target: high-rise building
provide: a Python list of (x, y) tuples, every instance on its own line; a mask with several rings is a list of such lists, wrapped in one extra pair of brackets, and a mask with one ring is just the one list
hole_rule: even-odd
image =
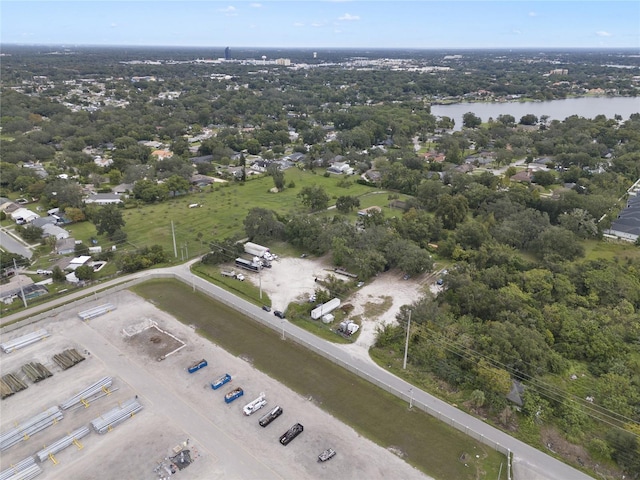
[(228, 47), (226, 47), (224, 52), (224, 56), (225, 60), (230, 60), (231, 58), (230, 48)]

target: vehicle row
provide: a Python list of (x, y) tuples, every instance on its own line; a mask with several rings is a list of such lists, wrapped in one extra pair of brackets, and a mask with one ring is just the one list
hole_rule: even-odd
[[(266, 394), (262, 391), (255, 399), (243, 406), (243, 415), (250, 416), (267, 405)], [(304, 430), (304, 426), (300, 423), (296, 422), (285, 432), (279, 438), (279, 444), (286, 446), (301, 434)], [(265, 428), (277, 419), (284, 413), (284, 409), (279, 405), (277, 405), (259, 418), (258, 422), (261, 427)], [(233, 380), (232, 374), (224, 373), (212, 381), (210, 385), (213, 390), (217, 390), (229, 383)], [(229, 404), (233, 402), (244, 395), (244, 391), (242, 387), (235, 387), (227, 392), (224, 396), (225, 403)], [(187, 369), (188, 373), (193, 373), (209, 365), (206, 359), (202, 359), (193, 363)], [(318, 461), (324, 462), (334, 457), (337, 453), (331, 447), (318, 454)]]

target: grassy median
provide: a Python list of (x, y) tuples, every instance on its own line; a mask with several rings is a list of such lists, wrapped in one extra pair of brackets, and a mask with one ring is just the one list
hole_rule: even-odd
[[(409, 411), (407, 403), (386, 392), (329, 361), (290, 341), (283, 342), (278, 333), (251, 320), (232, 309), (202, 294), (193, 292), (189, 286), (173, 280), (154, 280), (136, 286), (132, 290), (184, 323), (196, 326), (200, 334), (233, 354), (250, 358), (256, 368), (281, 382), (302, 395), (313, 397), (320, 407), (381, 446), (402, 453), (406, 461), (435, 479), (497, 479), (501, 463), (506, 461), (504, 456), (415, 408)], [(502, 470), (501, 478), (506, 478), (506, 465)]]

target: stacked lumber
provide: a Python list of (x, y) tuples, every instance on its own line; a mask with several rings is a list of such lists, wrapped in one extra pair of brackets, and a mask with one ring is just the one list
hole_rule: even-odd
[(13, 374), (10, 373), (3, 376), (0, 380), (0, 386), (1, 398), (3, 399), (29, 387), (17, 377)]
[(54, 362), (61, 368), (65, 370), (79, 363), (86, 358), (83, 356), (74, 349), (66, 349), (62, 353), (54, 355), (53, 358)]

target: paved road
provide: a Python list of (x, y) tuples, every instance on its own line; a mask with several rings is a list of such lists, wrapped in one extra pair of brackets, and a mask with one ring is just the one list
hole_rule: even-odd
[[(452, 419), (458, 423), (467, 426), (470, 432), (475, 432), (493, 443), (509, 449), (514, 455), (519, 465), (536, 474), (537, 478), (555, 480), (587, 480), (591, 477), (522, 442), (437, 398), (415, 387), (378, 366), (371, 360), (367, 361), (356, 357), (340, 346), (323, 340), (304, 330), (263, 311), (258, 307), (192, 274), (188, 266), (198, 260), (193, 260), (188, 263), (174, 267), (141, 272), (72, 294), (67, 297), (30, 309), (28, 316), (48, 310), (74, 299), (131, 279), (149, 276), (155, 272), (172, 273), (184, 282), (208, 293), (213, 297), (266, 324), (285, 335), (320, 352), (340, 364), (346, 364), (372, 378), (379, 384), (387, 385), (390, 390), (394, 390), (399, 397), (410, 402), (410, 390), (415, 405), (423, 404), (439, 413), (441, 417)], [(3, 324), (28, 315), (24, 312), (1, 319)]]
[(29, 259), (33, 256), (33, 252), (24, 246), (21, 242), (17, 240), (10, 234), (6, 232), (6, 227), (0, 227), (0, 246), (5, 250), (12, 253), (16, 253), (21, 255)]

